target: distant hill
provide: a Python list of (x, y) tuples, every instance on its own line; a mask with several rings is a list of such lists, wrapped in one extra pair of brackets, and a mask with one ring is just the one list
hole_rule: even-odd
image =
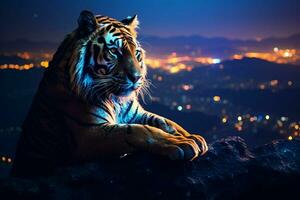
[(21, 65), (30, 63), (29, 62), (29, 61), (24, 59), (17, 56), (12, 56), (0, 55), (0, 65), (5, 64), (16, 64)]
[[(221, 77), (229, 76), (233, 79), (244, 79), (242, 80), (252, 79), (258, 81), (266, 81), (275, 79), (285, 81), (292, 80), (297, 81), (299, 78), (300, 70), (300, 66), (289, 64), (279, 64), (266, 61), (261, 59), (253, 58), (244, 58), (240, 60), (228, 60), (223, 62), (219, 65), (213, 65), (206, 67), (199, 67), (194, 69), (193, 73), (186, 73), (187, 76), (192, 76), (196, 74), (200, 74), (207, 73), (213, 76), (223, 76)], [(218, 68), (222, 64), (223, 69)]]
[[(188, 36), (160, 37), (143, 35), (139, 36), (139, 40), (144, 47), (150, 54), (154, 55), (169, 54), (174, 51), (178, 53), (189, 54), (193, 52), (197, 54), (206, 55), (213, 55), (219, 57), (226, 57), (235, 53), (239, 53), (242, 49), (247, 49), (255, 51), (264, 51), (272, 49), (276, 46), (283, 48), (296, 48), (300, 49), (300, 34), (296, 34), (291, 36), (283, 38), (276, 38), (274, 37), (262, 39), (261, 41), (251, 40), (247, 40), (229, 39), (221, 37), (204, 37), (196, 35)], [(21, 51), (55, 51), (61, 41), (56, 42), (42, 41), (32, 41), (25, 39), (19, 39), (12, 41), (0, 41), (0, 52)]]
[(298, 33), (285, 38), (278, 38), (274, 37), (268, 38), (265, 39), (260, 42), (261, 45), (270, 46), (274, 45), (276, 46), (280, 46), (282, 48), (295, 48), (299, 49), (300, 47), (300, 33)]
[[(299, 77), (300, 71), (300, 66), (291, 64), (279, 64), (255, 58), (244, 58), (240, 60), (226, 60), (219, 64), (205, 65), (201, 65), (197, 66), (190, 72), (182, 72), (177, 74), (173, 74), (169, 76), (167, 72), (159, 72), (168, 76), (168, 80), (164, 80), (170, 82), (175, 81), (179, 79), (184, 82), (191, 82), (194, 80), (208, 84), (207, 87), (212, 87), (212, 84), (216, 84), (221, 81), (222, 82), (231, 82), (231, 83), (252, 81), (261, 82), (268, 82), (275, 79), (281, 81), (287, 82), (292, 79), (294, 87), (296, 85), (300, 86), (300, 81)], [(157, 73), (157, 70), (149, 69), (149, 74)]]
[(273, 49), (276, 46), (282, 48), (300, 48), (300, 34), (296, 34), (285, 38), (265, 38), (260, 41), (252, 40), (236, 40), (219, 37), (213, 37), (211, 38), (199, 36), (186, 36), (166, 37), (166, 38), (151, 36), (141, 36), (140, 41), (143, 45), (150, 53), (157, 54), (163, 53), (164, 54), (173, 52), (182, 53), (191, 52), (200, 53), (203, 55), (211, 55), (223, 57), (226, 57), (235, 53), (238, 53), (246, 49), (254, 51), (264, 51)]
[(39, 41), (33, 41), (26, 39), (16, 39), (18, 40), (8, 41), (0, 41), (0, 52), (13, 52), (17, 51), (19, 52), (26, 51), (45, 52), (51, 52), (56, 50), (58, 46), (59, 42)]

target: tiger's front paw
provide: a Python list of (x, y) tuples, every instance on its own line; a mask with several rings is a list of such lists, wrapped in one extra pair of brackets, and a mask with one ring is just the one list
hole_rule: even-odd
[(165, 131), (172, 134), (173, 135), (180, 136), (178, 135), (183, 136), (187, 138), (192, 139), (197, 143), (199, 147), (201, 152), (200, 155), (204, 155), (208, 150), (208, 146), (204, 138), (198, 134), (191, 134), (184, 129), (176, 123), (170, 120), (166, 119), (164, 120), (167, 127), (166, 129), (168, 130), (172, 130), (172, 132), (168, 131)]
[(166, 144), (174, 148), (170, 148), (171, 151), (167, 152), (168, 157), (173, 160), (193, 160), (198, 157), (201, 153), (201, 150), (198, 145), (195, 141), (194, 139), (188, 138), (181, 136), (173, 136), (172, 134), (172, 137), (167, 137), (167, 141)]
[(187, 136), (187, 138), (191, 138), (192, 139), (196, 142), (199, 147), (201, 151), (200, 155), (204, 155), (208, 150), (208, 146), (204, 138), (201, 136), (197, 134), (189, 134), (191, 135)]

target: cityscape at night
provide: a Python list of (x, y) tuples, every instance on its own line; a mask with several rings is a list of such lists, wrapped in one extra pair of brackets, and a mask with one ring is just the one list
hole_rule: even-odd
[(171, 5), (168, 1), (141, 2), (136, 0), (128, 2), (121, 1), (109, 2), (92, 0), (88, 2), (83, 1), (67, 2), (54, 1), (45, 7), (44, 2), (32, 0), (26, 2), (20, 1), (2, 1), (0, 9), (2, 33), (0, 39), (0, 84), (1, 92), (0, 111), (0, 178), (8, 178), (14, 161), (17, 143), (22, 133), (22, 126), (46, 70), (51, 68), (51, 61), (65, 35), (76, 29), (76, 20), (81, 10), (87, 9), (119, 19), (136, 13), (140, 22), (137, 39), (145, 51), (145, 61), (150, 88), (149, 95), (139, 98), (143, 108), (172, 120), (184, 127), (188, 132), (200, 134), (210, 144), (218, 140), (232, 136), (240, 136), (251, 150), (277, 140), (293, 142), (300, 139), (300, 20), (300, 2), (293, 0), (270, 0), (262, 1), (258, 0), (226, 1), (219, 0), (207, 1), (186, 1), (174, 0)]

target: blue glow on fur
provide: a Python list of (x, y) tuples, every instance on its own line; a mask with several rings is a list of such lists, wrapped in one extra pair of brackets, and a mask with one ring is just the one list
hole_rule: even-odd
[[(76, 77), (77, 81), (76, 79), (78, 85), (82, 85), (82, 84), (80, 83), (85, 81), (81, 79), (83, 79), (86, 77), (83, 77), (83, 73), (84, 59), (86, 52), (86, 46), (84, 46), (79, 50), (80, 54), (79, 58), (75, 67), (75, 72), (77, 79)], [(83, 85), (85, 87), (87, 85)]]
[[(128, 113), (126, 114), (128, 115), (124, 115), (123, 118), (124, 121), (127, 122), (131, 120), (133, 116), (137, 106), (135, 102), (136, 101), (134, 101)], [(126, 108), (124, 108), (125, 111), (128, 107), (129, 106), (131, 105), (131, 102), (127, 102)]]
[(85, 87), (90, 87), (92, 85), (93, 81), (93, 80), (90, 76), (86, 75), (83, 80), (82, 83)]

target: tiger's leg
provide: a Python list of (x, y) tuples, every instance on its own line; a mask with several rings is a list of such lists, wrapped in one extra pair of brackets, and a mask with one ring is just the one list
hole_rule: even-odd
[(116, 125), (105, 124), (91, 128), (78, 127), (74, 133), (74, 137), (77, 144), (76, 150), (74, 153), (74, 159), (85, 160), (91, 159), (102, 156), (115, 155), (121, 155), (139, 150), (143, 150), (164, 156), (166, 156), (174, 160), (181, 159), (192, 160), (198, 156), (200, 152), (200, 149), (194, 140), (180, 135), (177, 136), (169, 134), (160, 129), (146, 125), (135, 124), (123, 125)]
[(157, 128), (161, 129), (166, 132), (175, 135), (181, 135), (187, 138), (190, 138), (195, 140), (201, 149), (201, 155), (205, 154), (207, 152), (208, 148), (208, 146), (204, 138), (201, 136), (197, 134), (191, 134), (186, 131), (186, 130), (176, 123), (171, 120), (168, 119), (150, 112), (145, 111), (141, 118), (141, 122), (144, 124), (146, 124), (157, 127)]
[[(134, 126), (138, 134), (144, 130), (146, 134), (145, 142), (146, 142), (145, 150), (158, 154), (165, 155), (172, 159), (183, 159), (192, 160), (197, 157), (201, 151), (198, 146), (196, 142), (192, 139), (190, 139), (180, 135), (173, 135), (166, 132), (158, 128), (147, 125), (141, 125), (135, 124)], [(130, 142), (132, 138), (134, 144), (138, 144), (138, 140), (142, 137), (138, 135), (128, 139)], [(142, 150), (144, 145), (142, 142), (141, 144)], [(180, 152), (180, 156), (178, 158), (178, 151)], [(137, 139), (137, 143), (135, 143), (134, 139)], [(131, 126), (133, 125), (128, 125)]]
[(200, 148), (201, 148), (201, 153), (202, 155), (206, 152), (208, 148), (206, 142), (203, 137), (200, 136), (195, 134), (190, 134), (181, 127), (174, 122), (163, 117), (147, 111), (142, 108), (142, 107), (137, 100), (133, 100), (135, 101), (128, 102), (128, 104), (124, 107), (124, 111), (123, 115), (126, 120), (123, 120), (127, 123), (133, 123), (147, 125), (160, 129), (167, 133), (174, 135), (178, 135), (183, 136), (187, 138), (195, 140)]

